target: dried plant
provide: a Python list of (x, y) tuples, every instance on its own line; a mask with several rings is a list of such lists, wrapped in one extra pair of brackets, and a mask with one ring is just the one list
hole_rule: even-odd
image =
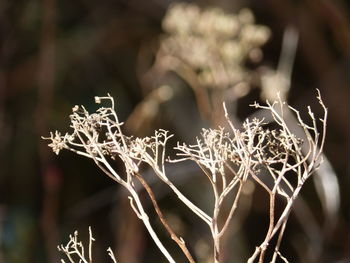
[[(63, 252), (65, 254), (69, 261), (71, 263), (79, 262), (80, 263), (91, 263), (93, 262), (92, 251), (92, 242), (96, 240), (93, 238), (91, 229), (89, 226), (89, 238), (88, 251), (88, 255), (85, 255), (85, 250), (84, 246), (82, 242), (78, 240), (78, 231), (75, 231), (74, 234), (69, 236), (69, 241), (65, 246), (61, 244), (57, 247), (59, 251)], [(110, 247), (107, 250), (108, 254), (114, 263), (117, 263), (113, 252)], [(61, 262), (63, 263), (67, 262), (61, 258)]]
[[(269, 39), (270, 31), (267, 27), (260, 25), (256, 25), (254, 17), (252, 13), (249, 9), (243, 9), (237, 14), (226, 13), (222, 10), (218, 8), (211, 8), (201, 9), (196, 4), (182, 3), (173, 3), (169, 8), (166, 15), (163, 20), (163, 28), (167, 34), (162, 40), (160, 49), (158, 55), (159, 63), (166, 64), (166, 61), (176, 60), (181, 64), (193, 70), (200, 84), (206, 87), (215, 88), (227, 88), (236, 84), (242, 81), (248, 81), (249, 75), (249, 70), (244, 66), (244, 62), (250, 59), (256, 61), (261, 60), (262, 53), (260, 48)], [(171, 67), (167, 69), (175, 69)]]
[[(72, 132), (62, 135), (56, 131), (47, 139), (51, 141), (49, 145), (57, 155), (64, 148), (93, 160), (102, 171), (128, 191), (130, 204), (139, 219), (141, 219), (155, 243), (170, 263), (175, 261), (154, 230), (135, 185), (140, 182), (149, 195), (155, 210), (165, 229), (181, 249), (189, 262), (195, 262), (183, 239), (177, 236), (162, 214), (152, 189), (140, 173), (140, 166), (144, 163), (153, 169), (155, 175), (173, 191), (178, 198), (182, 202), (201, 220), (207, 224), (213, 239), (213, 262), (222, 262), (222, 239), (238, 207), (242, 189), (248, 181), (253, 182), (265, 189), (269, 196), (269, 225), (263, 242), (258, 246), (247, 262), (264, 262), (266, 252), (273, 237), (277, 236), (277, 243), (273, 249), (274, 253), (270, 262), (275, 262), (278, 256), (285, 260), (279, 249), (288, 218), (294, 202), (305, 182), (320, 164), (325, 138), (327, 111), (318, 92), (318, 100), (324, 111), (324, 115), (318, 120), (309, 107), (308, 112), (312, 124), (304, 123), (298, 111), (281, 100), (263, 105), (255, 103), (252, 107), (268, 110), (279, 128), (273, 129), (267, 128), (263, 120), (254, 119), (245, 121), (242, 129), (235, 128), (229, 118), (228, 113), (224, 105), (229, 131), (223, 128), (213, 129), (204, 129), (194, 145), (176, 144), (177, 158), (171, 159), (166, 157), (166, 143), (173, 136), (164, 130), (157, 130), (152, 137), (139, 138), (126, 136), (121, 129), (123, 124), (119, 120), (114, 108), (114, 101), (111, 96), (95, 97), (96, 104), (106, 100), (111, 102), (111, 106), (99, 108), (95, 113), (90, 113), (82, 106), (75, 106), (70, 116)], [(180, 162), (188, 160), (194, 161), (201, 169), (211, 185), (214, 200), (212, 210), (209, 215), (186, 197), (168, 178), (165, 168), (165, 162)], [(291, 132), (284, 118), (286, 107), (293, 111), (305, 133), (307, 141), (302, 141)], [(112, 163), (118, 157), (125, 166), (125, 175), (118, 174), (113, 168)], [(285, 199), (283, 212), (279, 214), (274, 210), (278, 198)], [(231, 200), (231, 207), (228, 213), (224, 213), (222, 207)], [(306, 145), (308, 150), (305, 155), (300, 148)], [(318, 129), (319, 120), (322, 124), (321, 133)]]
[(170, 5), (161, 25), (165, 33), (160, 42), (160, 46), (153, 65), (146, 75), (152, 82), (169, 71), (175, 72), (179, 76), (192, 88), (200, 112), (203, 118), (214, 123), (217, 113), (216, 105), (221, 105), (222, 97), (228, 97), (232, 100), (236, 100), (248, 94), (250, 87), (257, 72), (247, 68), (247, 62), (254, 64), (260, 62), (263, 56), (261, 48), (268, 40), (271, 33), (268, 27), (256, 24), (253, 13), (247, 8), (241, 10), (236, 14), (228, 13), (219, 8), (201, 8), (192, 3), (177, 2)]

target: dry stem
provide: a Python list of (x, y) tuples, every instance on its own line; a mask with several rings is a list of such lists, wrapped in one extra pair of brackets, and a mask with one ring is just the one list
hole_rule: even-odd
[[(167, 141), (173, 136), (164, 130), (157, 130), (153, 137), (135, 138), (124, 135), (114, 107), (113, 97), (96, 97), (97, 104), (106, 99), (112, 103), (111, 107), (102, 107), (91, 114), (83, 107), (74, 106), (71, 121), (72, 133), (63, 135), (57, 132), (51, 134), (49, 145), (57, 155), (64, 148), (86, 157), (91, 158), (104, 173), (128, 190), (131, 207), (142, 221), (156, 244), (169, 262), (175, 262), (154, 231), (135, 186), (138, 181), (143, 185), (149, 196), (160, 220), (172, 238), (182, 250), (190, 263), (195, 261), (186, 247), (184, 240), (176, 235), (162, 214), (152, 190), (139, 172), (140, 165), (144, 163), (152, 168), (156, 176), (170, 188), (183, 203), (209, 227), (213, 240), (214, 263), (222, 262), (222, 239), (238, 206), (243, 186), (250, 180), (261, 186), (269, 196), (269, 225), (264, 239), (247, 262), (252, 263), (257, 259), (261, 263), (265, 262), (265, 255), (272, 238), (278, 234), (272, 261), (275, 262), (278, 256), (286, 262), (279, 251), (285, 227), (294, 202), (306, 181), (321, 163), (321, 154), (324, 146), (326, 131), (327, 110), (318, 91), (318, 100), (324, 111), (324, 115), (320, 120), (322, 124), (322, 131), (318, 132), (318, 122), (309, 106), (308, 111), (311, 124), (306, 124), (302, 119), (299, 112), (281, 100), (263, 105), (255, 103), (254, 107), (268, 110), (279, 128), (271, 130), (267, 128), (263, 120), (254, 119), (245, 121), (241, 129), (235, 128), (229, 118), (224, 104), (226, 120), (230, 128), (229, 132), (223, 128), (213, 129), (204, 129), (194, 145), (176, 144), (177, 158), (169, 162), (194, 161), (203, 172), (211, 186), (213, 198), (213, 206), (210, 216), (187, 198), (168, 178), (165, 169), (166, 156), (165, 151)], [(304, 143), (292, 133), (284, 118), (286, 107), (296, 114), (297, 120), (304, 131), (307, 139)], [(113, 168), (110, 162), (117, 158), (121, 159), (125, 167), (125, 175), (120, 175)], [(274, 208), (278, 197), (286, 201), (283, 211), (278, 217)], [(227, 204), (226, 200), (232, 200), (227, 214), (224, 208)], [(301, 146), (307, 145), (308, 151), (304, 155)], [(80, 256), (81, 252), (76, 248), (74, 252)], [(290, 180), (293, 176), (297, 180)]]

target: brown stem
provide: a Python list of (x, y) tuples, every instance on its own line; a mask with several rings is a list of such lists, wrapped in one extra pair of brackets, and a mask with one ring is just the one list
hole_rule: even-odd
[(152, 190), (142, 176), (138, 173), (133, 173), (143, 186), (147, 192), (151, 200), (157, 214), (163, 225), (170, 235), (172, 239), (176, 242), (183, 252), (190, 263), (195, 263), (194, 259), (193, 258), (187, 248), (183, 239), (178, 237), (169, 225), (164, 217), (164, 216), (159, 207), (154, 194)]
[(241, 181), (235, 198), (231, 208), (228, 216), (227, 217), (223, 227), (222, 228), (219, 233), (219, 237), (221, 237), (225, 232), (226, 231), (229, 224), (234, 213), (238, 206), (238, 202), (240, 198), (241, 194), (241, 192), (243, 184)]
[(273, 255), (273, 259), (272, 259), (271, 263), (275, 263), (275, 262), (277, 258), (281, 242), (282, 242), (282, 238), (283, 238), (284, 231), (286, 227), (287, 219), (283, 224), (281, 228), (280, 232), (278, 236), (277, 245), (276, 243), (275, 251)]
[(264, 244), (261, 248), (261, 251), (259, 259), (259, 263), (263, 263), (264, 261), (265, 254), (266, 250), (266, 243), (270, 241), (272, 237), (271, 235), (274, 227), (275, 211), (275, 193), (271, 192), (273, 193), (270, 193), (270, 205), (269, 222), (269, 226), (268, 231), (266, 235), (266, 237), (263, 243)]

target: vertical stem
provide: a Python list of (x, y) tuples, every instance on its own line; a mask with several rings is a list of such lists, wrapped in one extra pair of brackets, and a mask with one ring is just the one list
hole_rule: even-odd
[(286, 226), (287, 220), (283, 223), (283, 224), (280, 231), (277, 242), (275, 249), (275, 251), (273, 255), (273, 259), (272, 259), (271, 263), (275, 263), (275, 262), (277, 258), (279, 249), (282, 239)]
[(219, 197), (216, 185), (214, 185), (214, 195), (215, 201), (214, 210), (211, 227), (211, 230), (213, 238), (214, 259), (214, 261), (215, 263), (219, 263), (220, 261), (220, 235), (218, 227), (218, 218), (220, 210), (220, 206)]
[(92, 263), (92, 243), (94, 240), (93, 236), (92, 235), (91, 226), (89, 226), (89, 252), (88, 250), (89, 254), (89, 263)]
[(128, 189), (134, 200), (136, 204), (137, 210), (138, 208), (139, 217), (143, 222), (146, 228), (154, 241), (163, 254), (170, 263), (175, 263), (175, 261), (172, 257), (159, 239), (149, 221), (149, 217), (148, 216), (144, 210), (141, 202), (137, 193), (132, 187), (128, 185)]
[(167, 230), (172, 239), (176, 242), (183, 252), (190, 263), (194, 263), (195, 262), (193, 258), (187, 248), (184, 241), (175, 234), (175, 233), (165, 219), (159, 207), (153, 192), (151, 188), (150, 188), (148, 184), (140, 174), (136, 173), (134, 174), (141, 183), (147, 192), (150, 198), (158, 216), (166, 230)]
[(271, 235), (274, 227), (275, 215), (274, 216), (275, 210), (275, 193), (271, 191), (270, 196), (269, 222), (269, 226), (264, 242), (262, 243), (260, 256), (259, 259), (259, 263), (263, 263), (264, 261), (265, 254), (269, 240), (271, 240), (272, 236)]

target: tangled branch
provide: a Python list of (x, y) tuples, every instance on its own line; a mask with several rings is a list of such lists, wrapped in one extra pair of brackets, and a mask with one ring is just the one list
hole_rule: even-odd
[[(103, 172), (126, 189), (129, 194), (130, 204), (137, 216), (141, 219), (155, 243), (170, 263), (175, 261), (158, 237), (151, 224), (135, 186), (137, 181), (144, 187), (150, 198), (159, 218), (169, 235), (181, 249), (189, 262), (195, 262), (183, 239), (174, 232), (164, 217), (151, 188), (139, 172), (142, 162), (152, 168), (156, 176), (171, 189), (182, 202), (209, 227), (213, 240), (214, 263), (222, 262), (222, 237), (226, 231), (238, 207), (242, 189), (248, 181), (254, 182), (265, 190), (269, 196), (269, 225), (263, 242), (257, 247), (247, 263), (253, 263), (257, 258), (259, 263), (264, 262), (266, 251), (270, 246), (271, 239), (277, 236), (277, 243), (273, 249), (274, 253), (270, 262), (275, 262), (278, 256), (285, 261), (279, 250), (286, 224), (294, 202), (305, 182), (314, 172), (321, 162), (321, 154), (325, 143), (327, 110), (318, 91), (318, 100), (324, 111), (323, 117), (318, 120), (308, 106), (308, 112), (311, 124), (307, 124), (303, 121), (299, 112), (281, 100), (263, 105), (255, 103), (253, 107), (268, 110), (278, 127), (270, 130), (264, 120), (253, 119), (245, 121), (241, 130), (233, 126), (224, 104), (227, 123), (230, 128), (227, 132), (224, 128), (212, 129), (203, 129), (195, 144), (191, 145), (177, 143), (177, 158), (169, 160), (166, 155), (166, 143), (173, 136), (164, 130), (157, 130), (152, 137), (139, 138), (125, 135), (122, 130), (122, 125), (114, 109), (114, 99), (110, 96), (94, 98), (97, 104), (105, 100), (111, 102), (110, 106), (100, 108), (94, 113), (90, 113), (82, 106), (75, 106), (70, 116), (72, 132), (62, 135), (57, 131), (46, 139), (51, 141), (49, 145), (56, 154), (65, 149), (92, 159)], [(207, 178), (211, 187), (214, 201), (211, 213), (209, 215), (186, 197), (167, 176), (165, 162), (180, 162), (189, 160), (195, 162)], [(304, 130), (307, 140), (303, 141), (292, 133), (284, 118), (287, 106), (296, 114), (299, 124)], [(68, 255), (74, 253), (80, 256), (84, 252), (74, 236), (66, 247), (59, 248)], [(125, 174), (119, 174), (112, 168), (112, 162), (118, 158), (124, 163)], [(280, 197), (285, 201), (283, 212), (278, 216), (275, 210), (276, 200)], [(223, 204), (231, 201), (229, 212), (223, 213)], [(308, 150), (305, 155), (300, 148), (306, 146)], [(319, 132), (319, 122), (322, 126)]]

